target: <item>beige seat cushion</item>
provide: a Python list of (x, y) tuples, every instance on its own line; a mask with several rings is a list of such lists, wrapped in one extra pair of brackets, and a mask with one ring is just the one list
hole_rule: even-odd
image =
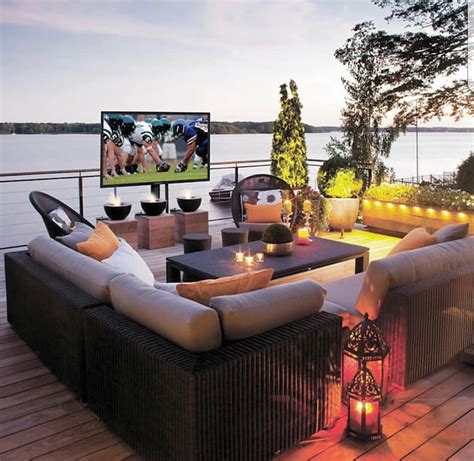
[(343, 318), (343, 326), (354, 326), (362, 320), (363, 316), (356, 308), (356, 303), (361, 289), (365, 274), (361, 273), (330, 282), (323, 285), (327, 292), (322, 311), (333, 313), (339, 315)]
[(211, 299), (210, 307), (218, 312), (225, 340), (235, 340), (250, 337), (278, 327), (296, 320), (319, 312), (323, 304), (326, 290), (311, 279), (272, 287), (237, 295), (215, 297)]
[(401, 240), (395, 245), (389, 253), (389, 256), (406, 251), (416, 249), (435, 244), (437, 241), (436, 237), (429, 234), (424, 227), (422, 227), (413, 229)]
[(140, 324), (164, 337), (187, 350), (194, 352), (202, 352), (216, 349), (221, 345), (222, 339), (221, 329), (216, 311), (193, 301), (174, 295), (150, 286), (133, 276), (126, 274), (115, 278), (111, 283), (111, 292), (113, 305), (116, 310)]
[(470, 264), (474, 264), (474, 236), (463, 239), (447, 242), (401, 253), (371, 262), (365, 275), (359, 295), (355, 305), (360, 313), (368, 313), (370, 318), (374, 320), (378, 317), (385, 295), (388, 290), (414, 283), (420, 280), (432, 278), (439, 274)]
[(111, 299), (109, 285), (111, 280), (122, 273), (94, 259), (84, 255), (46, 236), (40, 236), (31, 241), (28, 246), (28, 250), (30, 255), (34, 261), (43, 266), (56, 273), (77, 286), (87, 293), (104, 303), (111, 304)]
[(179, 284), (175, 287), (179, 295), (204, 305), (208, 306), (211, 298), (216, 296), (231, 295), (248, 292), (268, 287), (268, 285), (273, 275), (273, 269), (264, 269), (257, 271), (249, 272), (221, 278), (217, 279), (204, 280), (196, 282)]

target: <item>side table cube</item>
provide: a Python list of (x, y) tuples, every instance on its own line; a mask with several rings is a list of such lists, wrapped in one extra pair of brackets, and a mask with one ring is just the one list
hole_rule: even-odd
[(183, 242), (183, 235), (189, 233), (209, 233), (208, 212), (206, 211), (197, 211), (191, 212), (175, 211), (176, 221), (176, 240), (179, 242)]
[(130, 246), (135, 249), (138, 249), (137, 224), (137, 220), (135, 219), (116, 220), (104, 219), (99, 219), (98, 217), (97, 221), (101, 221), (109, 227), (114, 233), (118, 237), (120, 237), (127, 241)]
[(148, 250), (174, 246), (175, 244), (175, 216), (171, 214), (165, 214), (157, 216), (149, 216), (142, 214), (138, 214), (136, 215), (138, 234), (138, 244), (139, 248), (150, 249)]

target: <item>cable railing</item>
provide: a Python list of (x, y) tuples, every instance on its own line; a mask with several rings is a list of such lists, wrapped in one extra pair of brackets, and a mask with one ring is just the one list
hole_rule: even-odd
[(454, 186), (456, 183), (456, 172), (444, 172), (441, 174), (431, 174), (415, 176), (408, 177), (402, 178), (394, 178), (391, 182), (395, 183), (411, 185), (420, 184), (428, 184), (437, 185)]
[[(104, 214), (103, 205), (107, 200), (113, 189), (109, 188), (100, 188), (100, 169), (63, 169), (61, 170), (49, 170), (0, 173), (0, 250), (7, 250), (24, 247), (34, 237), (45, 233), (44, 225), (39, 215), (30, 204), (28, 196), (32, 190), (41, 190), (56, 197), (78, 211), (83, 216), (91, 222)], [(177, 196), (190, 189), (193, 195), (202, 197), (203, 201), (202, 207), (208, 211), (210, 222), (231, 219), (231, 213), (228, 204), (211, 202), (208, 193), (223, 174), (234, 174), (237, 181), (240, 175), (246, 175), (270, 172), (271, 160), (231, 160), (226, 161), (213, 162), (210, 167), (210, 182), (201, 182), (169, 184), (169, 201), (173, 206)], [(117, 192), (124, 200), (133, 204), (132, 213), (141, 212), (139, 201), (146, 193), (143, 185), (122, 188), (117, 188)], [(308, 159), (310, 183), (314, 185), (317, 171), (325, 159)]]

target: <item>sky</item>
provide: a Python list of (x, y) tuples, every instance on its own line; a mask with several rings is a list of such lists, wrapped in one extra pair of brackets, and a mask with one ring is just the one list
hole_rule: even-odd
[[(345, 94), (340, 80), (346, 69), (334, 59), (334, 51), (352, 35), (354, 24), (372, 19), (379, 28), (392, 32), (401, 30), (402, 24), (389, 24), (383, 19), (389, 14), (368, 0), (62, 0), (0, 0), (0, 98), (0, 121), (73, 122), (99, 122), (100, 111), (180, 111), (211, 112), (212, 120), (229, 121), (259, 121), (274, 120), (278, 114), (279, 85), (292, 79), (296, 80), (303, 105), (303, 121), (313, 125), (339, 125)], [(430, 122), (429, 126), (469, 126), (467, 119), (459, 122), (446, 118)]]

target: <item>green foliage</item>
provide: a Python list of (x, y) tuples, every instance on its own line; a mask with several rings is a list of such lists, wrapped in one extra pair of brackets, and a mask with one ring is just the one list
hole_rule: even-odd
[(263, 234), (262, 239), (263, 242), (276, 244), (283, 243), (289, 243), (293, 241), (293, 235), (291, 231), (287, 226), (283, 224), (276, 223), (270, 225)]
[(404, 204), (409, 205), (432, 206), (454, 211), (474, 211), (474, 196), (467, 192), (449, 188), (431, 185), (408, 185), (384, 183), (377, 186), (373, 186), (367, 189), (364, 195), (364, 198)]
[(0, 134), (13, 134), (11, 133), (20, 134), (96, 134), (100, 133), (100, 123), (35, 123), (31, 122), (13, 123), (8, 123), (2, 122), (0, 125)]
[(458, 168), (456, 179), (457, 187), (462, 190), (471, 193), (469, 194), (474, 194), (474, 154), (472, 151), (469, 156), (464, 160)]
[(326, 193), (327, 196), (333, 198), (356, 198), (359, 194), (363, 185), (363, 181), (356, 178), (355, 170), (347, 169), (340, 169), (335, 176), (330, 179), (327, 184)]
[(351, 169), (356, 171), (357, 167), (357, 163), (349, 156), (343, 156), (337, 149), (338, 141), (332, 138), (334, 149), (332, 152), (328, 150), (328, 146), (326, 149), (330, 156), (323, 164), (320, 168), (317, 175), (317, 183), (320, 193), (325, 196), (329, 196), (327, 191), (329, 184), (336, 176), (339, 170), (344, 169)]
[(271, 158), (272, 159), (271, 170), (272, 174), (284, 180), (292, 187), (301, 187), (307, 185), (308, 181), (307, 150), (306, 151), (305, 130), (301, 120), (301, 112), (302, 106), (298, 94), (296, 84), (292, 79), (289, 84), (291, 95), (289, 98), (287, 85), (283, 83), (280, 87), (280, 103), (281, 109), (277, 119), (274, 124), (274, 129)]
[(309, 221), (310, 227), (313, 233), (324, 228), (325, 221), (324, 210), (320, 193), (313, 189), (309, 186), (305, 186), (299, 190), (295, 198), (295, 209), (296, 214), (292, 228), (293, 232), (304, 225), (306, 221), (306, 217), (303, 206), (305, 200), (310, 200), (312, 203), (312, 210)]
[[(468, 11), (467, 0), (448, 1), (444, 0), (371, 0), (379, 7), (392, 10), (386, 20), (396, 21), (405, 25), (405, 32), (390, 34), (385, 31), (371, 31), (370, 38), (372, 50), (380, 57), (382, 72), (380, 73), (381, 83), (384, 87), (383, 96), (386, 100), (388, 110), (395, 109), (394, 124), (401, 129), (414, 124), (416, 120), (425, 121), (448, 114), (457, 120), (462, 116), (474, 114), (474, 107), (472, 100), (474, 93), (469, 87), (465, 78), (456, 78), (441, 86), (435, 85), (440, 78), (455, 76), (460, 70), (464, 72), (468, 58)], [(418, 99), (416, 105), (411, 102), (414, 98)]]

